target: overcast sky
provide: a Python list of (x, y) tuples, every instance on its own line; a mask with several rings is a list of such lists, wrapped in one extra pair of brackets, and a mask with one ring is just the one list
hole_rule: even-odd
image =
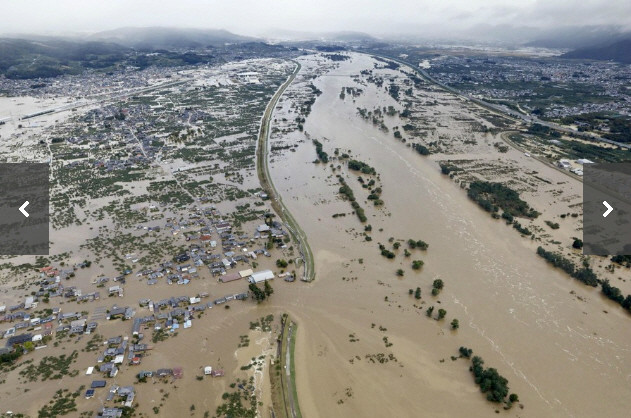
[(0, 0), (0, 33), (35, 33), (58, 34), (70, 32), (93, 32), (127, 26), (167, 26), (226, 29), (243, 35), (262, 35), (272, 28), (301, 31), (361, 31), (376, 35), (392, 33), (425, 33), (439, 31), (439, 35), (481, 24), (503, 24), (548, 28), (559, 25), (619, 25), (631, 30), (631, 0), (387, 0), (205, 0)]

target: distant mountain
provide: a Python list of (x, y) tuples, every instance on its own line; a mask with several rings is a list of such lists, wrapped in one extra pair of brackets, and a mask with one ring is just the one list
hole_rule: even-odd
[(227, 43), (239, 43), (256, 41), (259, 39), (234, 34), (225, 30), (201, 29), (185, 29), (161, 27), (128, 27), (96, 33), (89, 37), (90, 40), (113, 42), (129, 47), (146, 50), (167, 49), (192, 48), (201, 48), (211, 46), (221, 46)]
[(325, 34), (324, 39), (335, 42), (373, 42), (378, 40), (376, 38), (368, 34), (360, 32), (346, 31), (336, 32)]
[(536, 35), (533, 40), (527, 43), (528, 46), (555, 48), (562, 48), (575, 49), (610, 43), (630, 37), (630, 33), (614, 26), (573, 26), (551, 29)]
[(562, 26), (545, 29), (527, 26), (479, 24), (472, 27), (453, 32), (452, 37), (456, 39), (460, 38), (484, 42), (506, 44), (517, 46), (524, 46), (563, 49), (574, 49), (616, 41), (629, 37), (630, 33), (621, 27), (605, 25)]
[(610, 60), (620, 62), (620, 63), (631, 64), (631, 38), (626, 39), (600, 45), (576, 49), (561, 56), (564, 58), (579, 59), (606, 60)]
[(83, 68), (107, 68), (124, 59), (129, 50), (122, 46), (110, 43), (92, 41), (88, 42), (81, 42), (42, 37), (37, 40), (26, 39), (0, 38), (0, 74), (4, 74), (9, 78), (27, 78), (52, 77), (68, 73), (72, 74), (80, 72)]

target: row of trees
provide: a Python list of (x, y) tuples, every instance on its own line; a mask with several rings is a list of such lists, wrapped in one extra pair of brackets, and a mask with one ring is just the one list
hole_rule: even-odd
[(487, 182), (481, 181), (475, 181), (470, 184), (468, 191), (468, 197), (475, 201), (485, 210), (489, 212), (497, 212), (499, 207), (504, 211), (516, 216), (531, 218), (535, 218), (540, 214), (530, 207), (527, 202), (521, 199), (518, 192), (500, 183)]
[[(478, 356), (474, 356), (471, 360), (472, 364), (469, 369), (472, 373), (474, 377), (475, 383), (479, 385), (481, 392), (486, 394), (487, 400), (498, 403), (502, 402), (506, 403), (506, 409), (510, 408), (512, 404), (519, 401), (518, 395), (514, 393), (509, 394), (508, 380), (499, 374), (495, 368), (484, 368), (484, 362), (482, 358)], [(470, 348), (460, 346), (459, 351), (460, 357), (470, 359), (473, 352)]]
[(323, 151), (323, 145), (319, 141), (314, 139), (313, 142), (316, 148), (316, 152), (319, 160), (323, 162), (324, 163), (328, 163), (329, 159), (328, 155), (327, 153)]
[(360, 171), (365, 174), (373, 175), (377, 174), (375, 169), (369, 165), (363, 162), (356, 160), (352, 159), (348, 161), (348, 165), (349, 169), (356, 171)]
[(415, 249), (417, 248), (421, 250), (427, 250), (429, 246), (429, 244), (428, 244), (422, 240), (418, 240), (410, 239), (407, 241), (408, 245), (411, 249)]
[(624, 297), (620, 289), (614, 286), (610, 285), (609, 280), (603, 280), (601, 283), (601, 291), (605, 296), (621, 305), (625, 309), (631, 313), (631, 294)]
[(601, 286), (601, 292), (608, 298), (619, 304), (624, 309), (631, 312), (631, 294), (625, 297), (620, 289), (610, 284), (609, 280), (600, 280), (591, 268), (586, 263), (582, 268), (577, 269), (574, 263), (557, 253), (547, 251), (541, 247), (537, 247), (537, 254), (545, 259), (554, 266), (560, 268), (574, 278), (590, 286), (596, 287), (599, 283)]
[(351, 205), (360, 221), (363, 223), (367, 221), (367, 218), (363, 209), (356, 200), (354, 193), (350, 187), (346, 182), (342, 176), (338, 175), (338, 179), (341, 185), (340, 190), (339, 188), (339, 193), (347, 198), (351, 203)]
[(537, 254), (555, 267), (560, 268), (571, 276), (587, 285), (594, 287), (598, 286), (599, 280), (597, 276), (590, 267), (586, 265), (578, 270), (574, 263), (560, 254), (548, 251), (540, 246), (537, 249)]

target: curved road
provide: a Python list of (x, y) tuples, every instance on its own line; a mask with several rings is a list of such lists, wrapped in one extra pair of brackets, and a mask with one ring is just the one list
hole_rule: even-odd
[(261, 186), (268, 196), (274, 210), (280, 217), (295, 241), (298, 245), (300, 255), (304, 263), (304, 268), (303, 281), (312, 281), (315, 277), (314, 259), (305, 234), (284, 204), (280, 195), (274, 187), (269, 171), (268, 163), (270, 123), (273, 112), (280, 98), (286, 89), (293, 81), (300, 70), (301, 66), (298, 62), (292, 61), (297, 65), (293, 72), (289, 77), (278, 89), (268, 104), (262, 117), (257, 144), (256, 154), (257, 172)]

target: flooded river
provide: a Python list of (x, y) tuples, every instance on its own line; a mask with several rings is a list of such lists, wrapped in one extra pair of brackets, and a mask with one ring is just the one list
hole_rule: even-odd
[[(282, 289), (275, 303), (283, 304), (300, 323), (296, 349), (297, 381), (300, 405), (304, 416), (490, 416), (496, 408), (510, 416), (626, 416), (631, 402), (631, 317), (603, 300), (597, 290), (584, 286), (549, 266), (535, 254), (533, 243), (492, 219), (467, 198), (466, 193), (440, 172), (438, 165), (359, 117), (356, 108), (397, 105), (384, 89), (371, 84), (360, 87), (365, 91), (359, 98), (339, 98), (342, 87), (358, 86), (349, 76), (373, 67), (374, 60), (364, 55), (357, 55), (312, 82), (321, 91), (303, 127), (332, 156), (335, 148), (351, 151), (352, 156), (375, 167), (383, 186), (384, 209), (375, 209), (353, 173), (348, 173), (344, 162), (335, 173), (325, 164), (312, 164), (316, 156), (312, 141), (302, 141), (296, 151), (277, 158), (269, 165), (273, 180), (288, 207), (309, 238), (316, 262), (316, 280), (312, 285)], [(466, 359), (451, 360), (464, 345), (483, 358), (487, 367), (494, 367), (509, 380), (510, 391), (518, 394), (523, 408), (515, 404), (509, 412), (487, 401), (474, 382)], [(364, 241), (362, 224), (350, 212), (350, 203), (337, 198), (339, 184), (334, 175), (343, 173), (372, 225), (372, 242)], [(378, 243), (388, 244), (388, 238), (425, 240), (430, 245), (427, 252), (414, 251), (410, 258), (403, 257), (404, 242), (393, 261), (380, 256)], [(425, 317), (425, 311), (431, 305), (448, 311), (442, 322)], [(431, 282), (438, 277), (446, 284), (439, 297), (431, 297)], [(407, 291), (420, 286), (423, 294), (421, 306)], [(410, 262), (420, 258), (426, 263), (420, 271), (412, 271)], [(309, 71), (317, 65), (304, 57), (302, 71)], [(453, 332), (448, 325), (456, 317), (461, 328)], [(390, 359), (386, 362), (373, 361), (380, 352)], [(288, 108), (279, 106), (275, 118), (280, 119)], [(281, 103), (292, 100), (290, 87)], [(405, 269), (404, 277), (394, 275), (398, 268)], [(346, 212), (347, 216), (332, 218), (333, 214)]]

